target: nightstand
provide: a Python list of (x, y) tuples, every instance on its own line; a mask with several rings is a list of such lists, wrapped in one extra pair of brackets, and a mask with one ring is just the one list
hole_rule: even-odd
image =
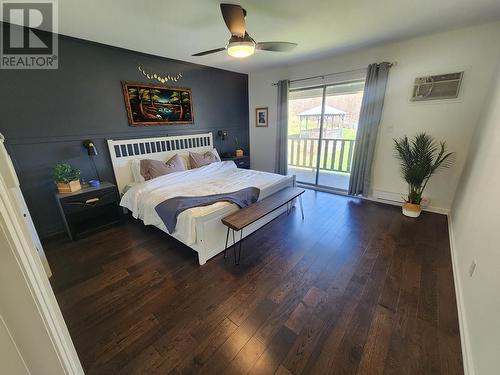
[(234, 156), (232, 157), (222, 157), (221, 160), (224, 161), (230, 161), (230, 160), (234, 161), (234, 162), (238, 168), (249, 169), (250, 169), (250, 157), (248, 156), (244, 156), (238, 157)]
[(99, 187), (86, 187), (79, 191), (71, 193), (60, 193), (56, 191), (55, 195), (68, 236), (73, 240), (80, 238), (95, 232), (109, 227), (122, 221), (123, 217), (122, 211), (119, 205), (120, 199), (116, 185), (103, 181)]

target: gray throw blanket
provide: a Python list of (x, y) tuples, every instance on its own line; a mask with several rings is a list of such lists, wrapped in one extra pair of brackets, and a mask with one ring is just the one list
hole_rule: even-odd
[(217, 202), (225, 201), (237, 204), (241, 208), (249, 206), (257, 201), (260, 193), (260, 189), (253, 187), (249, 187), (233, 192), (203, 196), (183, 196), (171, 198), (164, 201), (156, 206), (155, 210), (162, 220), (170, 233), (174, 231), (177, 222), (177, 218), (180, 213), (188, 209), (195, 207), (211, 205)]

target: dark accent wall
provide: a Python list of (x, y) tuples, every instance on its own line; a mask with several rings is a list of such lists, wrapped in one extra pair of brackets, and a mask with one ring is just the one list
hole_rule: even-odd
[[(89, 138), (95, 141), (99, 154), (95, 159), (101, 178), (110, 181), (114, 180), (106, 139), (116, 139), (201, 133), (213, 131), (215, 145), (221, 152), (234, 150), (234, 137), (238, 137), (239, 142), (245, 151), (249, 151), (248, 76), (241, 74), (175, 60), (167, 59), (66, 37), (59, 36), (59, 70), (0, 70), (0, 131), (6, 138), (7, 148), (12, 158), (30, 211), (40, 236), (46, 237), (64, 230), (53, 194), (55, 187), (50, 177), (52, 166), (64, 160), (82, 171), (82, 176), (87, 179), (95, 175), (85, 150), (82, 146), (82, 140)], [(146, 127), (131, 127), (128, 123), (121, 86), (121, 80), (156, 83), (145, 78), (136, 68), (140, 64), (144, 69), (166, 75), (182, 73), (182, 77), (176, 85), (192, 89), (194, 125), (169, 125)], [(220, 128), (229, 131), (229, 137), (223, 142), (215, 135)]]

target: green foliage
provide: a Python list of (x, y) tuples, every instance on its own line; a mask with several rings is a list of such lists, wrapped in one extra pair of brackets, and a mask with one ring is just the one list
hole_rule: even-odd
[(133, 101), (143, 101), (141, 100), (147, 99), (146, 92), (144, 89), (140, 89), (140, 90), (136, 88), (129, 88), (128, 91), (129, 95), (129, 99)]
[(66, 163), (58, 163), (53, 169), (52, 177), (55, 183), (68, 183), (74, 180), (79, 180), (80, 176), (80, 170), (75, 169)]
[(149, 100), (153, 106), (153, 103), (158, 102), (159, 102), (160, 98), (160, 90), (155, 89), (151, 89), (150, 91), (149, 89)]
[(407, 136), (399, 139), (394, 139), (394, 147), (396, 156), (400, 161), (402, 176), (408, 184), (408, 195), (406, 201), (410, 203), (420, 204), (422, 198), (422, 194), (431, 176), (436, 172), (444, 168), (452, 167), (454, 160), (454, 153), (447, 151), (445, 142), (441, 142), (437, 144), (433, 137), (425, 133), (419, 133), (410, 141)]

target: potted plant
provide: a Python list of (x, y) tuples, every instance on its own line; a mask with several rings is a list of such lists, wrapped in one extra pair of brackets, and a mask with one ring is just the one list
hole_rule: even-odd
[(410, 141), (407, 136), (399, 139), (394, 139), (394, 147), (396, 155), (400, 162), (402, 175), (405, 180), (408, 184), (408, 194), (402, 209), (403, 215), (411, 217), (418, 217), (421, 212), (421, 208), (422, 194), (431, 176), (440, 169), (451, 167), (454, 161), (452, 155), (455, 153), (447, 152), (445, 141), (437, 144), (433, 137), (425, 133), (419, 133)]
[(244, 152), (242, 148), (240, 147), (239, 146), (238, 138), (236, 136), (235, 139), (235, 156), (238, 157), (242, 157), (244, 154)]
[(59, 193), (68, 193), (76, 191), (81, 190), (80, 177), (80, 170), (73, 168), (69, 164), (65, 163), (59, 163), (53, 168), (53, 172), (52, 177), (57, 186)]

